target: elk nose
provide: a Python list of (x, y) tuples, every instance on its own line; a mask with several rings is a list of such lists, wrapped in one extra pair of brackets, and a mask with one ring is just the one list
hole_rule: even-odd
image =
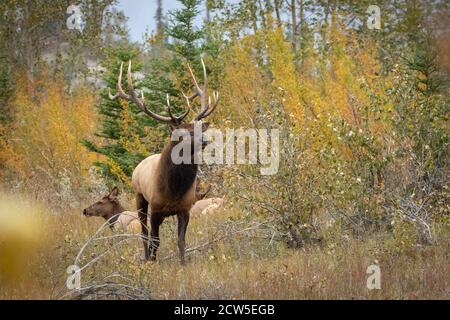
[(85, 208), (83, 211), (83, 215), (87, 215), (87, 210)]

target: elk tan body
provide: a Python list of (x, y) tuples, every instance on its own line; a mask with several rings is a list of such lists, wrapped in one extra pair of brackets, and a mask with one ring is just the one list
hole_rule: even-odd
[(172, 213), (190, 209), (196, 200), (196, 180), (184, 195), (179, 199), (174, 199), (166, 192), (161, 188), (165, 183), (160, 180), (165, 178), (160, 174), (163, 170), (163, 166), (160, 162), (161, 154), (156, 154), (148, 157), (139, 163), (133, 172), (132, 179), (132, 186), (136, 193), (140, 193), (150, 205), (153, 211)]
[(114, 229), (117, 231), (121, 231), (129, 233), (137, 234), (140, 233), (141, 229), (140, 221), (139, 220), (138, 213), (134, 211), (125, 211), (121, 212), (117, 219), (116, 223), (114, 225)]
[(206, 198), (208, 199), (203, 199), (196, 202), (193, 206), (190, 211), (190, 215), (193, 217), (199, 217), (203, 215), (209, 215), (216, 212), (222, 207), (223, 203), (223, 199), (221, 198)]

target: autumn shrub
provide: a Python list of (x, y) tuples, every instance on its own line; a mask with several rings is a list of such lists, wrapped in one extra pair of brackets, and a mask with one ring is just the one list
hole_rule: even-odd
[(31, 82), (25, 75), (18, 73), (16, 79), (16, 87), (14, 96), (12, 100), (12, 121), (6, 128), (6, 135), (8, 158), (6, 163), (10, 178), (7, 182), (11, 189), (31, 192), (37, 199), (46, 199), (57, 205), (66, 206), (76, 206), (87, 190), (92, 178), (89, 174), (89, 169), (96, 156), (88, 152), (80, 144), (81, 139), (92, 134), (96, 124), (96, 115), (93, 109), (95, 101), (94, 96), (87, 87), (80, 87), (69, 93), (63, 82), (58, 75), (54, 76), (45, 73)]
[[(260, 176), (258, 167), (246, 165), (233, 168), (216, 168), (215, 174), (221, 176), (226, 184), (226, 195), (244, 209), (248, 214), (274, 220), (281, 236), (289, 246), (299, 247), (312, 240), (322, 240), (326, 229), (332, 224), (340, 225), (334, 229), (344, 237), (348, 232), (361, 239), (387, 232), (399, 246), (434, 243), (433, 221), (448, 214), (446, 201), (448, 197), (448, 101), (438, 84), (432, 57), (423, 55), (427, 50), (412, 54), (412, 60), (400, 68), (384, 74), (375, 43), (369, 39), (357, 39), (354, 34), (337, 23), (329, 32), (329, 38), (333, 43), (325, 56), (319, 47), (306, 52), (301, 66), (297, 65), (289, 43), (281, 29), (269, 25), (263, 32), (237, 39), (223, 54), (226, 61), (222, 78), (222, 106), (216, 118), (220, 127), (237, 126), (281, 129), (280, 146), (281, 162), (279, 172), (273, 176)], [(265, 60), (257, 59), (261, 53)]]

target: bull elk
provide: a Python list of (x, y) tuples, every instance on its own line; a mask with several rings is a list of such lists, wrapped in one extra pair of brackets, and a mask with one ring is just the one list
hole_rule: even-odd
[[(167, 216), (177, 215), (178, 225), (178, 245), (181, 265), (185, 263), (185, 236), (189, 220), (189, 210), (196, 200), (197, 164), (192, 161), (175, 164), (171, 156), (173, 148), (181, 143), (190, 143), (191, 159), (193, 159), (200, 143), (203, 148), (206, 144), (203, 140), (203, 134), (210, 124), (200, 122), (215, 110), (218, 100), (218, 93), (214, 92), (212, 101), (207, 95), (207, 76), (205, 64), (202, 59), (202, 64), (204, 80), (202, 86), (200, 86), (189, 64), (188, 69), (194, 84), (194, 93), (189, 96), (182, 93), (187, 105), (186, 111), (179, 116), (175, 116), (172, 112), (168, 94), (167, 98), (167, 110), (169, 117), (158, 114), (147, 108), (142, 90), (140, 97), (133, 86), (130, 60), (127, 75), (127, 93), (122, 89), (122, 82), (123, 62), (121, 65), (117, 85), (117, 95), (108, 94), (111, 100), (121, 98), (133, 102), (146, 114), (156, 120), (167, 123), (171, 134), (177, 129), (183, 129), (184, 134), (189, 135), (189, 139), (180, 139), (176, 141), (169, 140), (165, 145), (161, 154), (151, 155), (139, 163), (132, 175), (132, 185), (136, 194), (136, 204), (142, 228), (142, 238), (144, 249), (144, 260), (156, 260), (156, 254), (160, 243), (159, 234), (159, 227)], [(200, 98), (201, 110), (190, 123), (184, 123), (184, 120), (190, 111), (192, 102), (196, 97)], [(147, 219), (150, 208), (151, 243), (149, 249)], [(197, 124), (201, 126), (201, 133), (199, 138), (194, 135), (194, 128)]]

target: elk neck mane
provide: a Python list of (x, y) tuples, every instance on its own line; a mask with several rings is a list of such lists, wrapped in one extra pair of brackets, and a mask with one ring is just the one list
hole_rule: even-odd
[(159, 169), (159, 185), (162, 191), (175, 199), (182, 198), (195, 182), (198, 168), (198, 165), (193, 163), (189, 164), (174, 164), (171, 158), (172, 148), (178, 143), (173, 141), (169, 141), (161, 154)]

